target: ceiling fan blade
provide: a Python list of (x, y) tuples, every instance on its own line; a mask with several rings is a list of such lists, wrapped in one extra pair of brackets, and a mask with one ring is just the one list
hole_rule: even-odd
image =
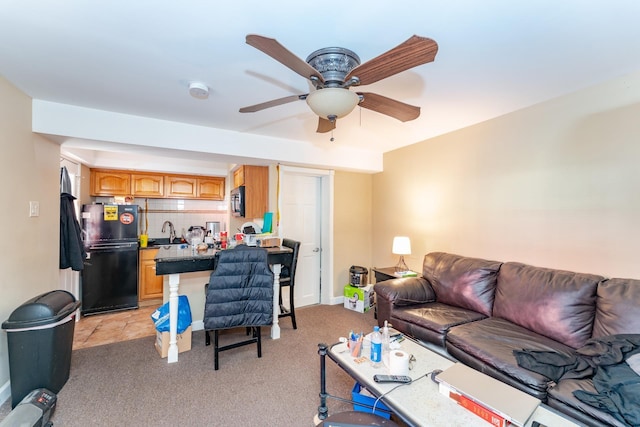
[(302, 95), (294, 95), (282, 98), (276, 99), (262, 103), (240, 108), (239, 112), (243, 113), (256, 112), (265, 109), (281, 105), (295, 101), (300, 100), (306, 100), (307, 94)]
[(319, 118), (317, 130), (317, 133), (326, 133), (332, 131), (336, 126), (336, 120), (332, 121), (330, 121), (327, 119), (320, 117)]
[(373, 93), (359, 93), (364, 99), (358, 104), (361, 107), (387, 115), (403, 122), (404, 122), (416, 119), (420, 114), (420, 107), (414, 106), (389, 98)]
[(344, 80), (347, 81), (353, 77), (357, 77), (362, 85), (368, 85), (411, 68), (433, 61), (438, 50), (438, 45), (434, 40), (427, 38), (415, 35), (404, 42), (392, 49), (352, 69)]
[(246, 43), (263, 52), (305, 78), (309, 79), (314, 75), (320, 82), (324, 82), (323, 76), (314, 68), (280, 44), (277, 40), (258, 35), (251, 34), (246, 36)]

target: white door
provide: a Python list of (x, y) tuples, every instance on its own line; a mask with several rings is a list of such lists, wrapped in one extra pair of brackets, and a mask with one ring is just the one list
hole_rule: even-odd
[(281, 214), (280, 221), (280, 237), (285, 238), (290, 238), (301, 242), (298, 258), (294, 292), (295, 308), (320, 303), (321, 263), (321, 177), (284, 170), (281, 174), (280, 199)]

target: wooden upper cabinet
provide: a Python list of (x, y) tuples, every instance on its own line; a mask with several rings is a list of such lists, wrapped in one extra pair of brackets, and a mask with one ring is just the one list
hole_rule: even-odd
[(132, 189), (132, 196), (149, 197), (163, 197), (164, 193), (164, 176), (160, 175), (138, 174), (131, 174)]
[(260, 166), (242, 165), (233, 171), (234, 188), (244, 185), (245, 189), (245, 218), (261, 218), (268, 209), (268, 180), (269, 172), (267, 166)]
[(225, 179), (220, 177), (216, 177), (206, 178), (201, 177), (197, 179), (197, 197), (199, 198), (217, 200), (224, 200), (225, 192)]
[(166, 187), (165, 196), (169, 198), (191, 198), (215, 200), (224, 200), (225, 188), (225, 179), (222, 177), (207, 177), (185, 176), (166, 176)]
[(225, 190), (225, 177), (198, 176), (192, 175), (171, 175), (143, 172), (133, 172), (113, 170), (91, 169), (91, 196), (130, 196), (156, 198), (176, 198), (193, 199), (224, 200)]
[(167, 176), (165, 196), (171, 198), (197, 198), (197, 178), (193, 177), (179, 176)]
[(96, 196), (126, 196), (131, 195), (131, 174), (123, 171), (113, 171), (104, 170), (100, 171), (92, 171), (91, 176), (91, 195)]
[(244, 173), (244, 166), (240, 165), (233, 173), (233, 179), (234, 183), (233, 184), (233, 188), (236, 188), (245, 184)]

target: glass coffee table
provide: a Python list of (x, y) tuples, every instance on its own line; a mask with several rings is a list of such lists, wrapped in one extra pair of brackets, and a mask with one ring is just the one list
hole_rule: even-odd
[[(432, 380), (431, 373), (435, 370), (445, 370), (456, 362), (405, 336), (400, 349), (413, 356), (414, 360), (408, 375), (414, 380), (409, 384), (401, 385), (394, 383), (376, 383), (373, 379), (374, 374), (388, 374), (388, 368), (383, 364), (376, 368), (368, 358), (369, 346), (365, 339), (361, 358), (352, 357), (345, 343), (340, 342), (332, 345), (319, 344), (320, 365), (321, 369), (320, 400), (316, 421), (321, 421), (328, 417), (327, 398), (337, 398), (326, 393), (326, 355), (370, 393), (393, 412), (397, 417), (410, 426), (452, 426), (487, 427), (489, 423), (458, 404), (452, 399), (440, 393), (438, 383)], [(576, 427), (580, 425), (566, 418), (545, 405), (540, 405), (534, 412), (525, 427), (535, 425)]]

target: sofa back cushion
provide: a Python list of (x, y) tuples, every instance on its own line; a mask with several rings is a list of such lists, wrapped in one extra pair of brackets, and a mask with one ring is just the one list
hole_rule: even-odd
[(597, 290), (596, 308), (596, 312), (592, 336), (595, 338), (609, 335), (620, 334), (640, 334), (640, 280), (614, 278), (600, 283)]
[(467, 257), (439, 252), (426, 254), (423, 264), (423, 275), (430, 283), (436, 295), (437, 301), (443, 303), (468, 309), (490, 316), (492, 309), (496, 284), (496, 278), (501, 265), (500, 262)]
[(545, 336), (575, 348), (580, 348), (591, 335), (595, 313), (597, 285), (605, 278), (595, 275), (536, 267), (519, 263), (510, 262), (503, 265), (499, 274), (493, 311), (493, 315), (505, 319)]

